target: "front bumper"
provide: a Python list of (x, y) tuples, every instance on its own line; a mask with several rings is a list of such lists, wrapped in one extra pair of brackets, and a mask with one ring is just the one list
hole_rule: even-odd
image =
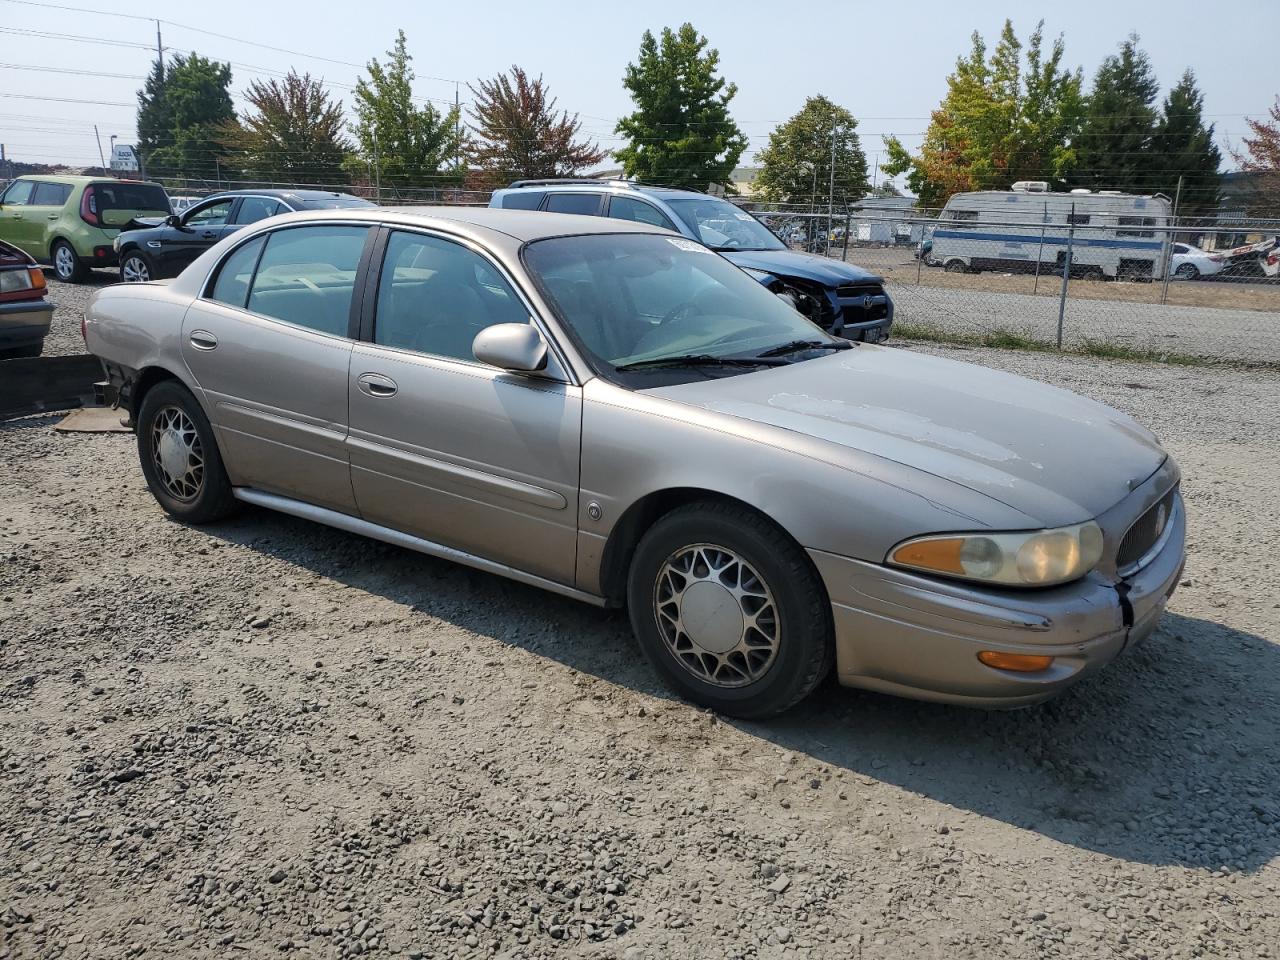
[(6, 348), (37, 343), (45, 339), (50, 329), (54, 308), (52, 304), (43, 300), (6, 302), (0, 304), (0, 345)]
[[(830, 594), (835, 628), (837, 672), (842, 684), (920, 699), (980, 707), (1013, 707), (1042, 702), (1103, 667), (1125, 649), (1152, 633), (1181, 575), (1184, 561), (1185, 517), (1180, 496), (1170, 519), (1171, 531), (1161, 550), (1142, 570), (1117, 583), (1097, 572), (1071, 584), (1045, 590), (1025, 591), (995, 589), (937, 579), (810, 549), (809, 553)], [(987, 667), (976, 658), (984, 650), (1023, 654), (1046, 654), (1055, 657), (1052, 666), (1038, 673), (1019, 673)]]

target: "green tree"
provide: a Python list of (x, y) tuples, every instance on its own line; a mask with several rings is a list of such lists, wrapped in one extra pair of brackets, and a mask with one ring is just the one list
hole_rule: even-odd
[(362, 156), (355, 169), (364, 169), (376, 156), (381, 184), (436, 187), (461, 183), (463, 179), (462, 152), (465, 144), (457, 108), (441, 111), (428, 102), (418, 107), (412, 92), (414, 76), (404, 31), (400, 30), (386, 66), (373, 59), (367, 64), (368, 77), (358, 80), (354, 98), (356, 121), (353, 128)]
[(1203, 118), (1203, 96), (1198, 89), (1193, 72), (1189, 68), (1166, 98), (1152, 136), (1152, 149), (1148, 162), (1151, 172), (1147, 182), (1150, 192), (1161, 192), (1174, 196), (1180, 176), (1183, 182), (1179, 215), (1201, 216), (1213, 213), (1217, 208), (1220, 195), (1221, 176), (1219, 169), (1222, 159), (1220, 150), (1214, 143), (1214, 124), (1205, 125)]
[(1071, 180), (1072, 186), (1094, 189), (1110, 189), (1147, 193), (1152, 161), (1152, 142), (1159, 115), (1155, 106), (1159, 91), (1159, 85), (1147, 54), (1138, 48), (1139, 37), (1134, 33), (1121, 44), (1119, 53), (1108, 56), (1099, 67), (1087, 100), (1083, 124), (1073, 146), (1076, 153), (1076, 167)]
[(169, 144), (171, 137), (171, 119), (165, 95), (166, 87), (166, 77), (163, 59), (157, 58), (153, 63), (143, 89), (137, 92), (138, 106), (136, 124), (139, 154), (144, 164), (148, 163), (158, 149)]
[(1075, 160), (1070, 144), (1081, 118), (1081, 72), (1063, 67), (1064, 45), (1060, 36), (1045, 55), (1042, 22), (1028, 38), (1025, 50), (1007, 19), (995, 49), (988, 58), (986, 42), (976, 30), (972, 35), (969, 55), (958, 58), (954, 72), (947, 78), (947, 94), (933, 113), (919, 153), (913, 157), (897, 137), (885, 138), (889, 158), (882, 168), (891, 176), (907, 173), (908, 185), (926, 207), (940, 205), (954, 192), (984, 189), (1006, 189), (1017, 180), (1048, 180), (1059, 184)]
[(245, 114), (240, 123), (228, 125), (224, 131), (224, 146), (249, 178), (269, 181), (331, 183), (348, 181), (342, 164), (351, 147), (343, 133), (344, 121), (341, 101), (333, 102), (320, 81), (307, 74), (299, 75), (291, 70), (283, 81), (251, 82), (244, 95), (254, 111)]
[(749, 141), (731, 118), (728, 107), (738, 88), (717, 75), (720, 54), (687, 22), (676, 31), (664, 27), (659, 42), (649, 30), (643, 34), (638, 61), (628, 65), (622, 82), (636, 105), (635, 111), (618, 122), (616, 129), (629, 144), (615, 153), (627, 175), (641, 180), (703, 190), (714, 184), (726, 185)]
[(557, 100), (550, 96), (541, 77), (531, 81), (522, 67), (514, 66), (508, 72), (469, 88), (475, 100), (471, 108), (473, 140), (470, 153), (472, 161), (480, 168), (490, 186), (504, 185), (517, 178), (553, 178), (570, 176), (605, 159), (609, 154), (593, 142), (577, 139), (581, 126), (578, 116), (556, 111)]
[[(149, 173), (212, 179), (217, 174), (223, 153), (221, 142), (227, 124), (236, 122), (230, 90), (231, 66), (193, 54), (188, 56), (176, 55), (161, 76), (159, 66), (152, 70), (157, 83), (154, 88), (149, 77), (147, 86), (139, 95), (140, 113), (138, 121), (141, 126), (144, 96), (147, 102), (147, 125), (153, 124), (152, 115), (168, 125), (163, 136), (157, 135), (148, 160)], [(157, 128), (150, 126), (148, 132), (153, 134)]]
[[(830, 184), (834, 182), (834, 204), (842, 206), (865, 195), (869, 187), (866, 158), (856, 132), (857, 122), (853, 115), (824, 96), (808, 97), (802, 109), (770, 134), (768, 145), (756, 155), (761, 169), (755, 181), (755, 189), (762, 199), (775, 203), (808, 203), (816, 195), (826, 200)], [(833, 136), (834, 140), (834, 179), (833, 175)]]

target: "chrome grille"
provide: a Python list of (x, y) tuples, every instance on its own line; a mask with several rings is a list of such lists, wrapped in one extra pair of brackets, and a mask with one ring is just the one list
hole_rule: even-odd
[(1136, 566), (1156, 544), (1172, 519), (1177, 492), (1176, 486), (1137, 519), (1128, 530), (1121, 541), (1117, 554), (1116, 563), (1117, 569), (1123, 573)]

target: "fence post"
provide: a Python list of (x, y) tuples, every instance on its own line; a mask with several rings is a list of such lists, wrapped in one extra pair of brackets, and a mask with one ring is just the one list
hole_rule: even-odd
[[(1175, 235), (1172, 230), (1166, 230), (1165, 241), (1162, 247), (1162, 254), (1164, 258), (1163, 281), (1161, 303), (1166, 305), (1170, 276), (1169, 278), (1170, 268), (1172, 264), (1172, 254)], [(1178, 210), (1183, 183), (1183, 176), (1179, 175), (1170, 222), (1170, 228), (1176, 228)]]
[(1042, 229), (1037, 258), (1035, 273), (1035, 277), (1033, 285), (1033, 294), (1038, 293), (1038, 281), (1040, 273), (1043, 253), (1043, 249), (1046, 233), (1046, 225), (1042, 224)]
[(1057, 327), (1056, 345), (1058, 350), (1062, 350), (1065, 308), (1071, 271), (1073, 255), (1073, 244), (1075, 220), (1075, 206), (1073, 201), (1071, 206), (1070, 223), (1068, 234), (1068, 241), (1063, 272), (1063, 279), (1060, 298)]
[(925, 233), (926, 227), (923, 221), (921, 223), (921, 235), (920, 246), (917, 251), (917, 270), (916, 283), (918, 287), (920, 284), (922, 268), (925, 257), (923, 247), (925, 240)]
[(847, 261), (847, 256), (849, 241), (849, 236), (851, 228), (851, 212), (847, 212), (846, 216), (844, 236), (844, 240), (842, 248), (842, 261)]

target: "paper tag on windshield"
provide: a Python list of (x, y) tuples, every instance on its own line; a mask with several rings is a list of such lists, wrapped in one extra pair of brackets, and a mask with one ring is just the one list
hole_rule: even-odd
[(695, 242), (682, 238), (666, 238), (668, 242), (682, 250), (689, 252), (702, 253), (713, 253), (709, 249)]
[(737, 220), (744, 221), (750, 221), (753, 219), (751, 215), (739, 212), (734, 214)]

